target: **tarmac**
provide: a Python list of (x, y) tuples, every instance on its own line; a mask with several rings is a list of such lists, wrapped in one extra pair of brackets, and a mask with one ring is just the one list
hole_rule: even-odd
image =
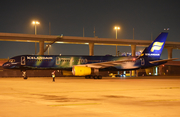
[(20, 77), (12, 78), (5, 77), (0, 79), (0, 117), (64, 117), (180, 117), (180, 76), (147, 76), (143, 77), (121, 78), (110, 78), (110, 77), (99, 80), (97, 79), (85, 79), (82, 77), (57, 77), (55, 83), (51, 77), (30, 77), (26, 80)]

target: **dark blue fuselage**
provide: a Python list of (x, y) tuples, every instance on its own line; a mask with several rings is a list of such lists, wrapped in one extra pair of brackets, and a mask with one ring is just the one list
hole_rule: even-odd
[(138, 57), (126, 56), (117, 57), (113, 56), (67, 56), (49, 55), (22, 55), (20, 56), (16, 56), (9, 59), (9, 61), (3, 64), (3, 67), (9, 69), (19, 69), (23, 70), (36, 69), (72, 69), (73, 66), (78, 65), (88, 64), (97, 63), (101, 63), (111, 61), (118, 61), (131, 60), (127, 62), (123, 62), (117, 65), (104, 68), (101, 69), (123, 70), (132, 70), (141, 68), (145, 68), (155, 66), (161, 64), (165, 63), (164, 62), (162, 63), (150, 64), (148, 60), (146, 59), (140, 60), (142, 59), (135, 59)]

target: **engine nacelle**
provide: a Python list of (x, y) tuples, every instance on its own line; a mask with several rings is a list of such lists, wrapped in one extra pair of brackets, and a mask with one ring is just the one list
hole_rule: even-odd
[(91, 73), (91, 68), (90, 67), (80, 66), (73, 66), (72, 71), (73, 75), (78, 76), (84, 76), (92, 74)]

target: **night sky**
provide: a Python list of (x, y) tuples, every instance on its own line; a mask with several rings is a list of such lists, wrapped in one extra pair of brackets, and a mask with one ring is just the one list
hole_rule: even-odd
[[(151, 40), (151, 33), (153, 36), (153, 40), (160, 32), (164, 31), (164, 28), (170, 28), (168, 37), (166, 41), (171, 41), (180, 42), (180, 13), (179, 0), (0, 0), (0, 32), (15, 33), (34, 34), (34, 27), (31, 23), (34, 19), (40, 22), (37, 28), (37, 34), (45, 35), (49, 35), (49, 21), (51, 24), (51, 35), (59, 35), (63, 34), (65, 36), (83, 36), (83, 28), (84, 26), (85, 36), (88, 37), (94, 37), (93, 31), (95, 26), (96, 35), (100, 38), (115, 38), (115, 33), (114, 26), (120, 26), (121, 28), (118, 32), (118, 39), (133, 39), (133, 29), (134, 27), (135, 39), (142, 40)], [(24, 54), (35, 54), (35, 43), (11, 42), (6, 42), (0, 41), (0, 58), (6, 58)], [(89, 53), (88, 45), (60, 44), (53, 44), (50, 50), (50, 54), (75, 55), (88, 55)], [(115, 46), (101, 46), (96, 45), (94, 49), (94, 55), (104, 55), (108, 54), (115, 55)], [(131, 47), (118, 47), (119, 52), (131, 52)], [(173, 58), (176, 57), (180, 58), (180, 50), (173, 50)], [(167, 50), (164, 48), (161, 58), (167, 58)], [(137, 51), (143, 49), (141, 46), (141, 48), (137, 47)]]

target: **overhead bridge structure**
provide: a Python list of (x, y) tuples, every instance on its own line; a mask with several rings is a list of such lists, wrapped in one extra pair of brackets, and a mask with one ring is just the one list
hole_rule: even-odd
[[(132, 54), (132, 56), (135, 56), (136, 46), (143, 46), (145, 47), (152, 43), (152, 41), (148, 40), (140, 40), (126, 39), (122, 39), (104, 38), (84, 37), (68, 36), (47, 35), (38, 35), (28, 34), (10, 33), (0, 33), (0, 41), (10, 41), (29, 42), (38, 42), (39, 44), (39, 48), (40, 52), (39, 53), (40, 55), (44, 55), (44, 52), (48, 49), (46, 48), (48, 47), (44, 48), (44, 43), (49, 43), (49, 45), (53, 44), (54, 43), (63, 43), (82, 44), (89, 44), (89, 55), (93, 56), (94, 54), (94, 45), (108, 45), (127, 46), (131, 46)], [(168, 58), (172, 58), (172, 50), (175, 49), (180, 49), (180, 42), (172, 42), (166, 41), (165, 46), (165, 47), (168, 51)]]

